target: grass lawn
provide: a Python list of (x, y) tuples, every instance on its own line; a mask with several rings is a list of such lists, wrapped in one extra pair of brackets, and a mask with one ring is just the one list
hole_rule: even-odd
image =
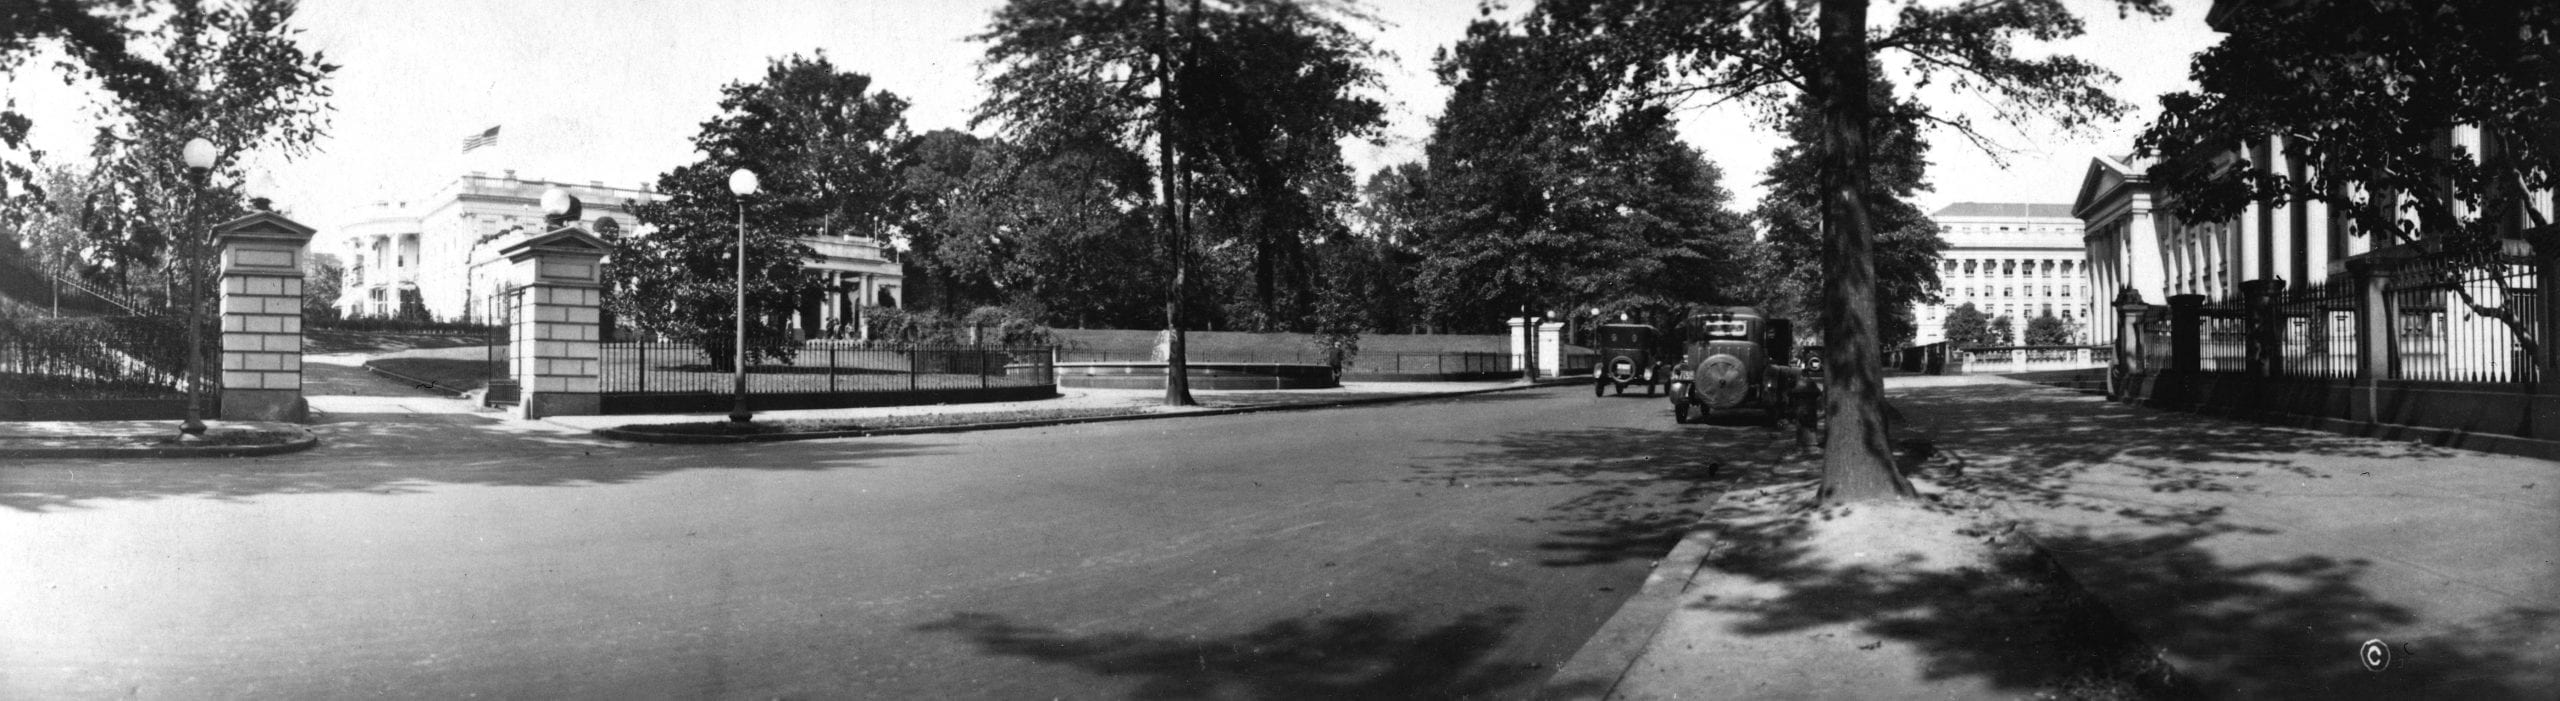
[(1098, 408), (1029, 409), (996, 411), (872, 417), (868, 418), (760, 420), (744, 425), (721, 421), (618, 426), (616, 430), (685, 435), (763, 435), (968, 425), (1132, 415), (1146, 412), (1132, 408)]

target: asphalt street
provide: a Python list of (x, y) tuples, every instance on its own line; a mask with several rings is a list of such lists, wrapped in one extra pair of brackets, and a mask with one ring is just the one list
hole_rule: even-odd
[(1519, 698), (1529, 693), (1617, 608), (1716, 493), (1709, 462), (1744, 471), (1786, 442), (1776, 430), (1752, 425), (1673, 425), (1659, 397), (1592, 397), (1583, 387), (1560, 387), (1369, 407), (1080, 425), (1006, 431), (725, 446), (634, 445), (463, 414), (327, 416), (318, 450), (270, 458), (205, 461), (57, 461), (0, 468), (0, 698), (352, 697), (1155, 698)]

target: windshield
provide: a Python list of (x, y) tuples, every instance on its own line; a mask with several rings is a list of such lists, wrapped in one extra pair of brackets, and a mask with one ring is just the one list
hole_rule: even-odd
[(1603, 328), (1600, 333), (1602, 346), (1612, 348), (1639, 348), (1646, 345), (1645, 330), (1632, 328)]

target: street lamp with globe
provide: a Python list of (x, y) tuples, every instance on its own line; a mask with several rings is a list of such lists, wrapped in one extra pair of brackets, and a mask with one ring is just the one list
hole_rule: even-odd
[(758, 176), (754, 171), (741, 167), (731, 173), (728, 180), (729, 190), (738, 198), (737, 241), (737, 260), (735, 324), (733, 408), (727, 417), (734, 423), (743, 424), (751, 421), (752, 415), (748, 409), (746, 376), (747, 360), (746, 331), (747, 318), (746, 289), (746, 235), (744, 209), (745, 198), (756, 193), (759, 188)]
[(179, 266), (186, 285), (181, 290), (188, 302), (188, 312), (184, 321), (187, 340), (187, 380), (185, 413), (178, 440), (183, 443), (201, 442), (206, 429), (201, 409), (201, 388), (203, 376), (202, 297), (201, 291), (203, 246), (196, 225), (196, 206), (200, 201), (206, 177), (218, 160), (218, 152), (213, 142), (197, 136), (183, 145), (181, 156), (188, 173), (188, 204), (182, 211), (181, 225), (189, 229), (177, 238), (181, 245)]

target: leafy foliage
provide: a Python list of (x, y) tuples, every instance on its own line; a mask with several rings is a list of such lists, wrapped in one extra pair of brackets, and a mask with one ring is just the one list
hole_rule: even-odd
[(1958, 348), (2001, 344), (1992, 333), (1990, 317), (1972, 303), (1968, 302), (1948, 312), (1943, 325), (1943, 336), (1946, 342)]
[[(1628, 104), (1643, 106), (1702, 97), (1750, 105), (1774, 119), (1802, 100), (1813, 103), (1820, 122), (1813, 142), (1822, 239), (1827, 428), (1822, 501), (1913, 497), (1911, 486), (1894, 471), (1882, 404), (1880, 338), (1876, 317), (1875, 222), (1869, 161), (1874, 154), (1870, 63), (1883, 53), (1919, 86), (1941, 85), (1955, 93), (1983, 97), (2002, 123), (2050, 122), (2070, 130), (2119, 117), (2127, 106), (2098, 88), (2114, 77), (2091, 63), (2066, 55), (2020, 56), (2012, 42), (2020, 37), (2049, 42), (2078, 35), (2082, 24), (2057, 0), (2024, 0), (1939, 6), (1904, 4), (1891, 22), (1877, 28), (1868, 21), (1868, 0), (1546, 0), (1534, 12), (1590, 57), (1588, 74)], [(1988, 149), (1991, 143), (1967, 116), (1914, 109), (1908, 117), (1952, 129)], [(2158, 0), (2120, 0), (2119, 7), (2163, 15)]]
[(2072, 343), (2073, 329), (2069, 323), (2046, 312), (2029, 321), (2025, 329), (2024, 344), (2031, 346), (2045, 346), (2068, 345)]
[[(1732, 299), (1749, 233), (1744, 218), (1730, 211), (1720, 169), (1676, 138), (1668, 110), (1656, 106), (1616, 112), (1603, 98), (1606, 85), (1594, 81), (1568, 43), (1534, 19), (1517, 26), (1482, 19), (1470, 26), (1467, 37), (1437, 59), (1435, 69), (1452, 94), (1427, 146), (1429, 187), (1421, 191), (1422, 212), (1411, 239), (1422, 261), (1414, 286), (1433, 325), (1457, 331), (1489, 331), (1524, 310), (1595, 307), (1662, 310)], [(1372, 206), (1373, 217), (1392, 222), (1401, 204), (1384, 200)]]
[(957, 131), (940, 130), (917, 137), (912, 160), (901, 175), (916, 208), (908, 233), (914, 250), (909, 275), (923, 277), (934, 291), (930, 302), (949, 314), (956, 309), (999, 304), (1046, 309), (1051, 321), (1078, 325), (1141, 326), (1147, 323), (1148, 301), (1157, 295), (1150, 283), (1163, 277), (1147, 238), (1147, 210), (1136, 204), (1146, 196), (1146, 164), (1125, 151), (1103, 148), (1062, 148), (1043, 156), (999, 139), (982, 139)]
[[(1912, 305), (1939, 302), (1938, 261), (1946, 246), (1936, 223), (1910, 201), (1917, 193), (1931, 189), (1925, 178), (1928, 144), (1920, 132), (1922, 105), (1893, 97), (1891, 84), (1877, 81), (1868, 92), (1877, 110), (1871, 114), (1869, 172), (1867, 200), (1876, 236), (1873, 252), (1876, 283), (1874, 302), (1880, 342), (1888, 347), (1910, 342), (1919, 332)], [(1796, 142), (1778, 150), (1764, 181), (1768, 191), (1756, 212), (1768, 232), (1760, 246), (1766, 254), (1755, 258), (1753, 298), (1764, 310), (1818, 329), (1824, 316), (1819, 298), (1823, 285), (1821, 203), (1816, 159), (1810, 144), (1819, 143), (1818, 105), (1802, 100), (1787, 112), (1788, 135)]]
[(305, 258), (302, 303), (302, 315), (306, 321), (326, 321), (338, 319), (339, 313), (335, 305), (344, 288), (345, 270), (336, 255), (314, 251)]
[[(896, 175), (903, 162), (905, 100), (870, 88), (870, 77), (839, 69), (821, 53), (811, 58), (795, 55), (770, 61), (762, 80), (725, 85), (717, 114), (693, 140), (703, 159), (660, 175), (657, 188), (666, 199), (634, 206), (633, 214), (650, 234), (620, 238), (611, 257), (609, 307), (625, 324), (702, 347), (716, 370), (732, 368), (739, 248), (744, 247), (749, 356), (789, 358), (783, 330), (803, 300), (820, 292), (818, 281), (802, 267), (818, 255), (798, 239), (826, 235), (883, 236), (906, 212), (907, 202)], [(729, 173), (743, 167), (759, 175), (759, 192), (742, 198), (728, 191)]]
[[(203, 296), (211, 266), (177, 265), (209, 256), (209, 225), (248, 210), (238, 187), (243, 155), (254, 150), (298, 157), (325, 132), (330, 92), (326, 79), (338, 68), (299, 46), (291, 0), (248, 0), (230, 3), (38, 3), (27, 16), (33, 24), (0, 31), (0, 66), (23, 60), (38, 38), (62, 38), (78, 66), (69, 71), (98, 78), (106, 88), (95, 106), (110, 124), (97, 133), (77, 214), (67, 210), (71, 202), (13, 201), (12, 206), (65, 208), (56, 215), (77, 218), (86, 240), (79, 250), (82, 275), (120, 288), (126, 296), (163, 304)], [(179, 156), (184, 143), (200, 136), (215, 145), (216, 162), (204, 178), (195, 178)], [(18, 115), (0, 115), (0, 141), (19, 149), (29, 122)]]
[(2016, 337), (2014, 320), (2009, 316), (2004, 314), (1993, 319), (1983, 340), (1985, 345), (2005, 346), (2014, 344)]
[[(1175, 181), (1181, 220), (1195, 222), (1195, 244), (1209, 247), (1209, 254), (1181, 259), (1204, 267), (1197, 289), (1228, 292), (1233, 305), (1194, 304), (1193, 315), (1250, 328), (1303, 327), (1310, 323), (1319, 287), (1310, 246), (1343, 228), (1336, 214), (1351, 197), (1352, 183), (1338, 146), (1340, 139), (1368, 135), (1382, 122), (1383, 106), (1357, 94), (1375, 83), (1366, 42), (1335, 21), (1298, 3), (1270, 0), (1195, 3), (1158, 24), (1160, 4), (1147, 1), (1017, 0), (1000, 9), (982, 40), (990, 43), (985, 64), (991, 96), (980, 108), (978, 120), (996, 122), (1030, 162), (1070, 156), (1100, 163), (1137, 159), (1162, 131), (1180, 156), (1155, 182)], [(1141, 181), (1124, 207), (1133, 212), (1152, 198)], [(1167, 48), (1172, 61), (1158, 61), (1157, 49)]]
[[(2549, 199), (2560, 164), (2560, 46), (2560, 5), (2488, 0), (2374, 0), (2367, 2), (2258, 3), (2241, 6), (2218, 24), (2227, 32), (2220, 43), (2195, 57), (2191, 70), (2200, 90), (2162, 96), (2163, 113), (2137, 141), (2141, 154), (2164, 157), (2150, 177), (2173, 197), (2177, 216), (2195, 222), (2233, 217), (2249, 204), (2324, 203), (2355, 235), (2378, 236), (2375, 247), (2420, 241), (2467, 265), (2447, 266), (2446, 273), (2499, 265), (2493, 255), (2503, 239), (2525, 239), (2546, 256), (2560, 249)], [(2530, 351), (2542, 341), (2517, 319), (2522, 305), (2482, 303), (2464, 293), (2472, 312), (2505, 321)], [(2277, 154), (2301, 168), (2278, 167)], [(2280, 151), (2263, 146), (2282, 136)]]
[[(111, 99), (147, 104), (172, 98), (174, 80), (165, 67), (136, 52), (132, 44), (140, 35), (134, 28), (152, 9), (152, 4), (138, 0), (25, 0), (0, 4), (0, 75), (19, 75), (19, 68), (46, 46), (59, 46), (68, 59), (55, 66), (67, 83), (84, 78), (95, 79)], [(39, 163), (45, 154), (28, 150), (27, 139), (36, 123), (12, 104), (0, 105), (0, 149), (25, 152)], [(42, 201), (47, 185), (35, 170), (15, 161), (0, 161), (0, 194), (15, 190), (26, 202)]]

